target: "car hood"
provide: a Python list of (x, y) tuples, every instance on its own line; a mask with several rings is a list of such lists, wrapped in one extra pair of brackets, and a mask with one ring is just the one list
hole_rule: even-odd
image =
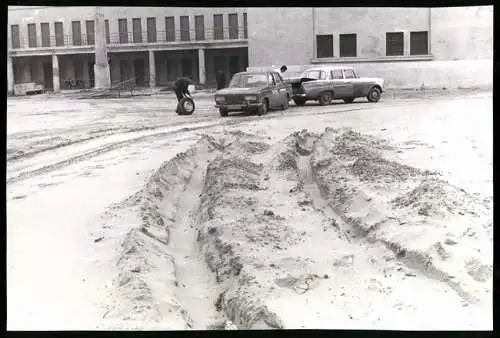
[(257, 94), (267, 87), (251, 87), (249, 88), (225, 88), (220, 90), (215, 93), (215, 95), (225, 95), (244, 94), (242, 95), (251, 94)]

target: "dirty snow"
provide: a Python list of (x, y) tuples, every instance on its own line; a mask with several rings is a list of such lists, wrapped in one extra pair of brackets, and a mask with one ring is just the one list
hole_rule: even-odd
[(464, 96), (436, 95), (408, 98), (387, 97), (376, 104), (360, 103), (298, 107), (261, 117), (238, 115), (220, 119), (210, 98), (198, 97), (196, 114), (187, 117), (174, 115), (175, 101), (169, 96), (103, 100), (79, 100), (35, 97), (9, 100), (7, 124), (7, 273), (8, 329), (243, 329), (276, 328), (431, 329), (492, 329), (492, 93)]

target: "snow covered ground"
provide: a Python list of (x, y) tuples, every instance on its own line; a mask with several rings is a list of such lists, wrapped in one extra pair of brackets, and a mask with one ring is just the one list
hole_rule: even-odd
[[(209, 97), (199, 95), (194, 116), (175, 116), (175, 99), (170, 95), (102, 100), (80, 100), (39, 96), (8, 99), (7, 120), (7, 329), (93, 329), (97, 328), (202, 329), (218, 327), (230, 320), (236, 327), (428, 329), (492, 329), (492, 92), (471, 94), (385, 97), (377, 104), (364, 103), (295, 107), (260, 117), (241, 114), (220, 118)], [(338, 153), (339, 144), (357, 146), (360, 152)], [(395, 180), (389, 173), (407, 171), (419, 173)], [(375, 232), (361, 230), (376, 219), (380, 221)], [(424, 171), (434, 172), (435, 183), (427, 183)], [(337, 189), (349, 191), (339, 203)], [(293, 148), (303, 140), (308, 151)], [(280, 166), (283, 155), (293, 164)], [(441, 193), (430, 200), (426, 191)], [(423, 255), (433, 263), (422, 266)], [(426, 206), (414, 212), (411, 205)], [(388, 144), (379, 153), (378, 144)], [(293, 133), (308, 129), (299, 136)]]

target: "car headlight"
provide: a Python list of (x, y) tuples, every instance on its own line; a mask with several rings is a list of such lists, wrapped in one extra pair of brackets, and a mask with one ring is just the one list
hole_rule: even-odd
[(216, 96), (215, 99), (216, 102), (225, 102), (225, 97), (221, 96)]
[(246, 96), (243, 98), (247, 101), (255, 101), (257, 100), (257, 96)]

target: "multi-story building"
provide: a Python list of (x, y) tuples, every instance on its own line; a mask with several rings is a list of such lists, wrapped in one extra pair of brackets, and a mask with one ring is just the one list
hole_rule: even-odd
[[(164, 7), (100, 7), (105, 19), (106, 41), (112, 82), (129, 81), (138, 86), (168, 86), (179, 76), (192, 77), (197, 83), (210, 85), (214, 83), (216, 70), (224, 71), (228, 80), (235, 72), (244, 70), (248, 66), (247, 29), (247, 14), (244, 8), (186, 8)], [(48, 88), (64, 89), (72, 82), (82, 87), (92, 87), (94, 80), (94, 55), (96, 7), (65, 7), (15, 6), (8, 9), (8, 88), (11, 92), (15, 83), (34, 82)]]
[[(227, 81), (232, 74), (248, 67), (255, 68), (286, 64), (290, 69), (303, 67), (316, 63), (341, 63), (355, 66), (363, 75), (383, 77), (389, 87), (467, 87), (493, 84), (493, 6), (470, 7), (419, 8), (238, 8), (101, 7), (105, 20), (107, 47), (112, 82), (130, 81), (139, 86), (166, 86), (179, 76), (190, 76), (199, 83), (213, 86), (217, 69), (225, 71)], [(95, 7), (8, 7), (8, 82), (10, 91), (14, 83), (35, 82), (49, 88), (57, 87), (53, 81), (60, 82), (63, 89), (68, 80), (80, 80), (83, 86), (91, 87), (93, 82)]]
[(248, 45), (249, 51), (249, 64), (251, 68), (263, 67), (271, 65), (304, 65), (320, 63), (339, 63), (352, 65), (367, 75), (380, 76), (384, 77), (389, 85), (396, 87), (406, 87), (427, 86), (436, 87), (467, 86), (492, 84), (493, 48), (493, 6), (475, 6), (469, 7), (417, 8), (323, 8), (248, 8), (248, 22), (250, 33)]

